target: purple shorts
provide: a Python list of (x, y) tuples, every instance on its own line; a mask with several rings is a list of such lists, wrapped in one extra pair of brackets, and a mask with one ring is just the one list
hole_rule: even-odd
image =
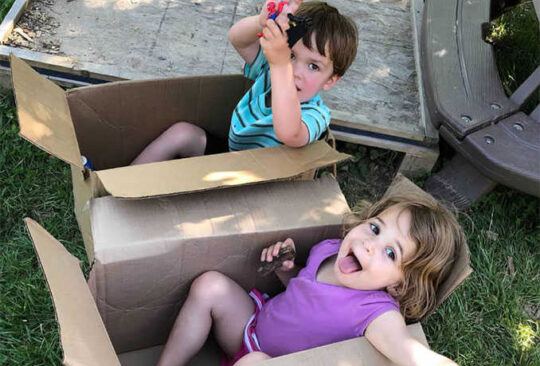
[(249, 294), (254, 302), (255, 307), (255, 311), (248, 321), (244, 329), (243, 340), (243, 344), (231, 360), (224, 353), (221, 362), (221, 366), (231, 366), (244, 356), (249, 353), (256, 351), (261, 351), (257, 337), (255, 333), (256, 321), (257, 316), (269, 297), (267, 294), (263, 294), (254, 288)]

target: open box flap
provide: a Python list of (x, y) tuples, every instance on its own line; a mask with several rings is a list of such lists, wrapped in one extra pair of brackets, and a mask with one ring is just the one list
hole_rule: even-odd
[[(353, 366), (390, 366), (395, 364), (375, 349), (364, 336), (345, 341), (290, 354), (256, 363), (257, 366)], [(411, 336), (427, 347), (429, 347), (420, 323), (416, 323), (406, 327), (411, 335)]]
[(17, 108), (21, 136), (42, 149), (66, 162), (83, 168), (80, 152), (65, 93), (59, 86), (41, 76), (23, 61), (11, 53), (10, 58), (12, 76)]
[(64, 365), (120, 365), (119, 361), (113, 348), (87, 284), (81, 271), (78, 260), (74, 257), (53, 237), (44, 229), (32, 219), (26, 218), (25, 222), (34, 245), (52, 295), (60, 330), (60, 335), (64, 356)]
[(302, 148), (292, 148), (284, 146), (280, 146), (190, 158), (97, 171), (96, 173), (105, 190), (113, 196), (123, 198), (137, 198), (170, 195), (175, 193), (201, 191), (216, 188), (292, 178), (313, 169), (330, 165), (348, 159), (349, 155), (340, 153), (333, 149), (324, 141), (318, 141)]

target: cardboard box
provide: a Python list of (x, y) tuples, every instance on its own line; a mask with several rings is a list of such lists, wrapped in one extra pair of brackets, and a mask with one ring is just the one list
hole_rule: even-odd
[[(112, 365), (145, 366), (155, 364), (176, 313), (186, 296), (191, 281), (203, 271), (218, 270), (238, 281), (246, 290), (254, 287), (273, 293), (280, 287), (276, 277), (263, 278), (256, 275), (259, 251), (269, 242), (286, 237), (293, 237), (298, 247), (299, 262), (305, 260), (310, 247), (323, 238), (339, 236), (342, 213), (349, 209), (335, 181), (329, 177), (312, 181), (279, 182), (231, 189), (226, 196), (213, 191), (168, 198), (129, 201), (106, 197), (94, 200), (91, 211), (101, 205), (100, 218), (95, 227), (96, 253), (100, 261), (96, 261), (87, 285), (75, 259), (53, 238), (31, 219), (26, 222), (52, 293), (59, 324), (65, 364), (90, 365)], [(391, 365), (389, 361), (378, 352), (362, 337), (263, 361), (259, 365)], [(468, 248), (463, 246), (448, 278), (442, 284), (437, 294), (438, 305), (470, 274)], [(220, 350), (210, 340), (191, 365), (219, 365)], [(407, 326), (412, 335), (427, 346), (421, 326), (417, 323)], [(276, 209), (285, 202), (291, 204), (282, 210)], [(399, 184), (412, 184), (401, 176)], [(142, 330), (148, 335), (133, 334)]]
[[(347, 154), (338, 153), (322, 140), (302, 148), (275, 147), (220, 154), (134, 166), (126, 166), (153, 140), (176, 121), (187, 121), (197, 124), (216, 136), (227, 137), (232, 113), (238, 101), (252, 82), (240, 75), (205, 76), (122, 82), (73, 89), (66, 92), (34, 71), (23, 61), (11, 54), (10, 61), (21, 135), (32, 143), (71, 165), (75, 211), (90, 262), (94, 260), (94, 252), (89, 209), (89, 200), (108, 195), (123, 198), (137, 199), (170, 195), (295, 178), (305, 173), (349, 158)], [(83, 168), (81, 154), (93, 163), (94, 171)]]
[(110, 196), (92, 199), (90, 207), (95, 256), (90, 286), (116, 352), (125, 352), (165, 343), (176, 315), (193, 279), (207, 270), (217, 270), (228, 275), (246, 289), (257, 288), (269, 293), (276, 293), (282, 288), (274, 276), (263, 277), (250, 275), (256, 272), (261, 251), (266, 246), (290, 237), (295, 240), (300, 258), (306, 258), (312, 245), (327, 238), (340, 237), (343, 214), (350, 210), (336, 181), (329, 176), (318, 180), (277, 182), (241, 187), (142, 200), (125, 200)]

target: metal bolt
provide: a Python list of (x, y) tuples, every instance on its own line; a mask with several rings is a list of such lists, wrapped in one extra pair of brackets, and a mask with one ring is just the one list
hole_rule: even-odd
[(524, 127), (520, 124), (519, 123), (515, 123), (514, 125), (513, 123), (513, 128), (518, 131), (523, 131)]
[(461, 115), (461, 120), (466, 123), (470, 123), (472, 121), (471, 117), (470, 117), (466, 115)]
[(501, 106), (499, 104), (495, 103), (491, 103), (490, 105), (492, 109), (497, 110), (501, 109)]
[(491, 144), (494, 143), (494, 139), (493, 138), (489, 136), (485, 136), (485, 141), (487, 144)]

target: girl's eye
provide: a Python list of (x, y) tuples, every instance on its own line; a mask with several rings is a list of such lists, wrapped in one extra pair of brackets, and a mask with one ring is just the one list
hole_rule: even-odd
[(295, 59), (295, 55), (291, 53), (291, 57), (290, 55), (291, 60), (294, 60)]
[(393, 261), (395, 261), (396, 257), (394, 250), (391, 248), (385, 248), (385, 254)]
[(380, 231), (378, 226), (374, 224), (370, 224), (370, 228), (372, 232), (376, 235), (379, 235)]
[(318, 65), (311, 63), (310, 63), (308, 67), (312, 70), (315, 71), (319, 70), (319, 69)]

